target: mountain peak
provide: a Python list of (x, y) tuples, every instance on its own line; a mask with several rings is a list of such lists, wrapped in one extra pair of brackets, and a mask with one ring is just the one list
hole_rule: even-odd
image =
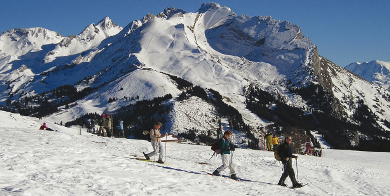
[(348, 70), (368, 81), (379, 85), (386, 89), (390, 89), (390, 62), (386, 62), (377, 60), (373, 60), (373, 61), (361, 63), (358, 62), (352, 63), (344, 68)]
[(184, 10), (171, 7), (167, 7), (169, 8), (165, 8), (163, 13), (160, 13), (159, 16), (160, 18), (162, 14), (164, 16), (167, 18), (169, 18), (172, 17), (174, 15), (179, 13), (183, 14), (187, 13)]
[(49, 32), (53, 34), (53, 33), (57, 36), (62, 36), (57, 32), (51, 31), (47, 29), (40, 27), (34, 27), (30, 28), (14, 28), (7, 31), (3, 32), (0, 36), (4, 34), (12, 34), (16, 35), (20, 37), (29, 36), (36, 36), (37, 34), (41, 34), (45, 35), (49, 33)]
[(100, 20), (96, 26), (100, 26), (103, 29), (109, 29), (113, 27), (118, 27), (118, 25), (114, 23), (113, 22), (107, 15), (105, 18), (104, 17), (101, 21)]
[(221, 7), (220, 4), (212, 2), (208, 3), (203, 3), (199, 9), (198, 11), (199, 13), (203, 13), (211, 9), (217, 9)]
[(46, 45), (55, 44), (62, 40), (64, 37), (57, 32), (53, 31), (40, 27), (35, 27), (33, 28), (14, 28), (4, 32), (0, 36), (0, 56), (6, 56), (10, 55), (14, 57), (6, 57), (7, 60), (3, 59), (0, 63), (0, 68), (10, 62), (22, 55), (24, 55), (29, 52), (32, 52), (42, 50), (42, 46)]

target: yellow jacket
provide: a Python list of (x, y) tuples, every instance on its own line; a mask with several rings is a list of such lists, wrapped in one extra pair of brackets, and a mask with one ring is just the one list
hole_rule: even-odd
[(279, 143), (279, 139), (277, 137), (273, 137), (272, 140), (272, 145), (277, 145)]

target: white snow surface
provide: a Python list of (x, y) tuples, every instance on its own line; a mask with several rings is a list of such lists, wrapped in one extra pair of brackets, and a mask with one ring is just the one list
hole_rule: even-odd
[[(138, 140), (101, 137), (82, 131), (80, 136), (80, 128), (66, 128), (46, 121), (47, 125), (59, 132), (37, 130), (43, 122), (38, 119), (0, 111), (0, 148), (0, 195), (156, 195), (388, 195), (390, 191), (388, 184), (390, 153), (324, 149), (324, 157), (299, 156), (296, 164), (293, 160), (294, 169), (299, 182), (307, 185), (299, 189), (292, 189), (276, 185), (282, 173), (282, 165), (274, 159), (272, 152), (246, 149), (237, 149), (233, 155), (233, 161), (236, 165), (237, 174), (244, 182), (238, 182), (226, 178), (210, 176), (206, 174), (215, 170), (221, 163), (220, 157), (209, 159), (212, 153), (209, 146), (170, 143), (166, 143), (166, 164), (138, 161), (135, 157), (143, 157), (142, 152), (148, 152), (152, 150), (150, 143), (145, 140)], [(291, 187), (291, 182), (287, 178), (286, 183)], [(228, 176), (228, 171), (224, 171), (224, 175)]]

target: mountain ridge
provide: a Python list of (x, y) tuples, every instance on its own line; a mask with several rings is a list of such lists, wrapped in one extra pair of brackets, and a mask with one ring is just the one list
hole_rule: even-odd
[[(208, 108), (201, 113), (210, 118), (221, 118), (224, 125), (238, 126), (236, 134), (252, 138), (254, 144), (266, 127), (273, 126), (278, 130), (293, 127), (300, 129), (326, 129), (331, 132), (331, 128), (325, 123), (329, 118), (336, 119), (345, 124), (333, 130), (364, 138), (389, 138), (385, 131), (390, 130), (387, 120), (390, 116), (388, 92), (357, 77), (318, 54), (317, 46), (304, 36), (299, 26), (267, 16), (250, 17), (245, 15), (237, 16), (231, 9), (215, 3), (203, 4), (198, 11), (193, 13), (174, 8), (168, 8), (157, 15), (148, 14), (140, 20), (132, 21), (124, 28), (113, 25), (104, 30), (98, 27), (100, 23), (109, 24), (111, 20), (107, 16), (96, 25), (89, 25), (78, 36), (62, 38), (62, 43), (49, 43), (50, 50), (40, 50), (37, 44), (36, 61), (31, 61), (30, 53), (22, 60), (15, 60), (20, 57), (0, 53), (2, 90), (0, 102), (5, 108), (14, 109), (22, 105), (24, 111), (31, 110), (26, 108), (40, 107), (49, 105), (54, 111), (59, 110), (45, 118), (54, 121), (69, 121), (79, 118), (88, 113), (115, 113), (137, 107), (137, 102), (149, 100), (151, 105), (155, 98), (171, 95), (171, 99), (157, 103), (168, 106), (177, 114), (161, 110), (164, 114), (153, 114), (153, 119), (163, 119), (167, 123), (166, 128), (178, 134), (196, 129), (200, 134), (219, 126), (216, 120), (208, 121), (203, 128), (199, 128), (196, 118), (187, 118), (191, 116), (202, 117), (184, 110), (181, 106), (198, 104)], [(57, 96), (59, 90), (70, 85), (73, 93), (66, 96)], [(128, 118), (127, 125), (144, 129), (146, 125)], [(179, 81), (175, 77), (193, 84), (183, 89), (178, 89)], [(283, 108), (298, 116), (287, 116), (288, 112), (278, 111)], [(355, 125), (367, 131), (354, 132)], [(347, 141), (351, 138), (344, 134), (343, 138)], [(89, 46), (77, 47), (87, 42)], [(176, 115), (181, 112), (188, 114), (183, 116)], [(258, 107), (265, 111), (252, 110)], [(250, 95), (264, 98), (247, 97)], [(192, 98), (200, 95), (201, 99)], [(205, 106), (210, 102), (213, 106)], [(5, 39), (0, 36), (0, 42)], [(233, 124), (228, 122), (235, 119)]]
[(388, 89), (390, 88), (390, 62), (386, 62), (377, 60), (373, 60), (375, 61), (361, 63), (355, 62), (357, 63), (352, 63), (344, 68), (352, 72), (366, 80), (373, 83), (383, 87), (383, 88)]

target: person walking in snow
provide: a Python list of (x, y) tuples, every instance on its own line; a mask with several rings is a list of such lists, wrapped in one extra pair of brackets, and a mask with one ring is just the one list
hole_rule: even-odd
[(310, 137), (305, 144), (306, 149), (304, 153), (306, 155), (307, 154), (312, 155), (312, 151), (313, 143), (312, 144)]
[(154, 128), (150, 130), (149, 134), (150, 134), (152, 149), (153, 147), (153, 151), (147, 154), (143, 152), (144, 155), (147, 160), (150, 160), (150, 157), (154, 156), (157, 154), (159, 154), (159, 158), (157, 162), (159, 163), (163, 163), (164, 149), (163, 145), (161, 143), (161, 139), (159, 138), (162, 138), (168, 135), (168, 133), (164, 134), (166, 135), (161, 135), (160, 130), (159, 130), (162, 125), (159, 121), (154, 124)]
[(272, 140), (273, 149), (275, 152), (276, 147), (279, 143), (279, 140), (277, 136), (275, 135), (277, 134), (273, 135)]
[(232, 133), (230, 130), (226, 130), (228, 131), (225, 131), (223, 136), (219, 141), (219, 147), (222, 160), (222, 165), (216, 169), (213, 173), (213, 175), (218, 176), (222, 175), (219, 173), (225, 170), (225, 169), (229, 167), (230, 169), (230, 178), (237, 180), (239, 179), (236, 174), (234, 164), (232, 163), (231, 152), (229, 151), (234, 151), (235, 149), (234, 145), (230, 143), (229, 138), (231, 137)]
[(278, 183), (278, 185), (283, 186), (287, 186), (285, 183), (286, 178), (289, 177), (293, 184), (293, 188), (298, 188), (302, 187), (302, 184), (298, 183), (295, 177), (295, 173), (293, 168), (292, 167), (292, 158), (298, 159), (297, 158), (299, 157), (292, 154), (292, 150), (290, 146), (290, 145), (292, 141), (292, 137), (286, 137), (285, 141), (284, 142), (279, 148), (278, 153), (281, 158), (282, 162), (284, 166), (284, 171)]

